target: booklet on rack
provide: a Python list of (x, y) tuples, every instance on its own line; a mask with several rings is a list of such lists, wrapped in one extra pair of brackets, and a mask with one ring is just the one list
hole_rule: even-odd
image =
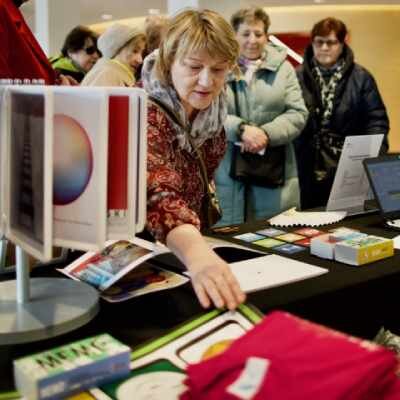
[(137, 88), (79, 88), (52, 86), (5, 86), (0, 88), (0, 195), (0, 234), (5, 236), (37, 259), (44, 261), (51, 259), (53, 245), (87, 251), (100, 251), (108, 240), (128, 240), (143, 229), (146, 217), (146, 149), (147, 143), (146, 120), (146, 92)]

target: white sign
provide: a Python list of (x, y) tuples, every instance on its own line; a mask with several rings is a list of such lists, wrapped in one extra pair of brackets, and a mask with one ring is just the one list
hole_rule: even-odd
[(383, 134), (377, 135), (347, 136), (344, 143), (342, 153), (339, 162), (327, 205), (327, 211), (341, 210), (360, 207), (363, 210), (364, 202), (368, 197), (369, 187), (368, 180), (363, 165), (363, 159), (376, 157), (379, 152), (383, 138)]

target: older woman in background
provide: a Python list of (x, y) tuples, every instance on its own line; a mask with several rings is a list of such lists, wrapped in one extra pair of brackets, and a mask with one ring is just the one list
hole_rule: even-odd
[[(240, 46), (240, 56), (239, 60), (240, 74), (238, 78), (232, 73), (228, 79), (228, 97), (229, 101), (228, 116), (225, 124), (228, 140), (228, 146), (226, 154), (216, 173), (217, 190), (223, 213), (220, 225), (240, 224), (245, 221), (269, 217), (284, 210), (299, 204), (299, 189), (295, 156), (292, 142), (299, 135), (305, 124), (308, 114), (302, 97), (301, 90), (294, 69), (286, 59), (286, 50), (268, 43), (267, 35), (270, 24), (269, 16), (260, 8), (241, 9), (232, 16), (231, 22)], [(234, 148), (239, 141), (243, 152), (252, 153), (256, 157), (260, 157), (254, 153), (274, 151), (276, 146), (284, 146), (281, 163), (284, 170), (281, 187), (264, 187), (251, 182), (242, 182), (231, 177)]]
[(98, 39), (98, 45), (103, 57), (87, 75), (82, 82), (82, 86), (134, 86), (136, 82), (135, 75), (135, 70), (143, 63), (143, 53), (146, 43), (145, 34), (137, 27), (120, 24), (114, 24), (105, 31)]
[(82, 26), (77, 26), (69, 32), (65, 39), (60, 56), (51, 58), (50, 61), (54, 69), (61, 74), (71, 77), (77, 82), (80, 83), (86, 74), (95, 64), (100, 57), (100, 53), (97, 47), (97, 34), (86, 27)]
[(346, 25), (340, 20), (333, 18), (327, 18), (315, 24), (311, 33), (312, 42), (306, 49), (303, 63), (298, 70), (298, 75), (306, 104), (310, 114), (307, 124), (303, 132), (295, 141), (298, 164), (301, 193), (301, 204), (303, 209), (325, 206), (330, 193), (345, 137), (351, 135), (385, 134), (382, 149), (383, 153), (388, 149), (387, 138), (389, 123), (385, 107), (373, 76), (363, 67), (355, 63), (352, 50), (345, 42), (347, 31)]
[(187, 10), (173, 17), (159, 50), (146, 57), (142, 72), (143, 87), (151, 95), (148, 110), (148, 186), (147, 229), (155, 238), (164, 242), (182, 261), (189, 271), (194, 289), (201, 304), (207, 308), (211, 303), (218, 307), (234, 308), (246, 299), (229, 267), (208, 245), (200, 232), (207, 220), (204, 210), (208, 197), (207, 191), (208, 181), (212, 181), (213, 174), (225, 151), (226, 144), (223, 124), (227, 114), (226, 96), (224, 89), (226, 76), (235, 63), (238, 55), (238, 45), (231, 27), (219, 14), (208, 10)]

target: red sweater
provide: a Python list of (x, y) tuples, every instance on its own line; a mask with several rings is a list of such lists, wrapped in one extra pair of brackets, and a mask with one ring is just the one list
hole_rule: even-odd
[(0, 63), (0, 79), (30, 79), (42, 79), (47, 84), (55, 84), (55, 73), (48, 60), (25, 21), (19, 9), (15, 6), (11, 0), (0, 0), (0, 36), (1, 40)]

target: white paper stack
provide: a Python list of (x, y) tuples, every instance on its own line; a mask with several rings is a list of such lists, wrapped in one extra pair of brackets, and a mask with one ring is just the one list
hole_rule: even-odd
[(299, 212), (294, 207), (276, 216), (269, 219), (269, 223), (274, 226), (279, 226), (286, 227), (299, 225), (304, 226), (310, 226), (314, 227), (338, 222), (346, 217), (346, 211), (316, 212)]

